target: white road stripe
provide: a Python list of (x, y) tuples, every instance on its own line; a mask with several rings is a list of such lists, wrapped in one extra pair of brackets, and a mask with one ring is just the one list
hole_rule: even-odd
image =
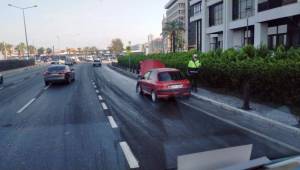
[(108, 116), (108, 118), (112, 128), (118, 128), (118, 127), (113, 117), (112, 116)]
[(95, 90), (97, 87), (95, 84), (94, 86)]
[(101, 102), (103, 99), (101, 95), (98, 96), (98, 97)]
[(0, 91), (1, 90), (5, 87), (0, 87)]
[(17, 112), (18, 114), (22, 112), (30, 105), (37, 99), (35, 98), (32, 99), (25, 105)]
[(133, 154), (130, 148), (127, 143), (128, 142), (120, 142), (120, 145), (123, 152), (125, 156), (130, 168), (132, 169), (135, 168), (139, 168), (139, 163)]
[(50, 87), (50, 86), (51, 85), (47, 86), (43, 89), (46, 90)]
[(95, 85), (95, 82), (92, 82), (93, 85)]
[(278, 140), (263, 134), (250, 129), (242, 126), (234, 122), (223, 118), (215, 115), (204, 110), (200, 108), (194, 106), (190, 104), (184, 102), (180, 102), (183, 104), (192, 108), (196, 110), (198, 110), (210, 116), (226, 123), (234, 126), (249, 132), (253, 134), (261, 137), (272, 142), (280, 145), (290, 149), (291, 150), (298, 152), (300, 152), (300, 149), (286, 143), (282, 142)]
[(97, 95), (99, 92), (99, 90), (96, 90)]
[(101, 104), (104, 110), (108, 110), (108, 109), (107, 105), (103, 102)]

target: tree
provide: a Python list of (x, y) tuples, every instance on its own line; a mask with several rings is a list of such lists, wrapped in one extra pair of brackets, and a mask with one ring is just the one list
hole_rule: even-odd
[(15, 48), (15, 49), (18, 53), (19, 58), (20, 57), (23, 56), (23, 58), (25, 53), (26, 47), (25, 43), (22, 42), (18, 44)]
[(44, 47), (40, 47), (37, 51), (38, 51), (38, 55), (41, 55), (45, 53), (45, 48)]
[(110, 51), (118, 55), (122, 53), (124, 48), (123, 47), (123, 43), (121, 39), (117, 38), (118, 39), (113, 39), (111, 43), (111, 46), (109, 47)]
[(12, 45), (10, 44), (8, 44), (4, 42), (3, 42), (1, 43), (0, 44), (0, 50), (3, 55), (5, 58), (6, 60), (7, 58), (8, 54), (10, 57), (12, 53)]
[(171, 21), (173, 22), (169, 22), (165, 23), (164, 27), (163, 28), (162, 34), (164, 38), (168, 38), (170, 41), (171, 42), (170, 51), (175, 52), (179, 49), (184, 47), (184, 40), (182, 38), (183, 31), (185, 30), (184, 28), (184, 24), (182, 22), (178, 21)]
[(46, 51), (46, 52), (49, 56), (53, 51), (51, 48), (47, 48)]
[(36, 54), (37, 50), (33, 45), (31, 45), (27, 48), (29, 48), (29, 54)]
[(90, 48), (91, 53), (94, 54), (98, 54), (98, 49), (97, 48), (93, 46), (93, 47)]

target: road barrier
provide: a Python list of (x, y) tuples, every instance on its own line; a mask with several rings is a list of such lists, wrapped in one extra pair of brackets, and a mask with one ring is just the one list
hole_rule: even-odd
[(2, 71), (6, 71), (8, 70), (20, 68), (34, 65), (35, 63), (36, 62), (32, 59), (30, 60), (4, 60), (0, 61), (0, 72)]

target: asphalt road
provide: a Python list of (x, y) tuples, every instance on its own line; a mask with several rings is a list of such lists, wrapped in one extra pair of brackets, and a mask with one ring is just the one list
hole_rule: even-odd
[[(94, 170), (118, 170), (134, 168), (151, 170), (170, 169), (176, 169), (176, 156), (233, 146), (248, 144), (253, 144), (254, 148), (252, 159), (264, 156), (274, 159), (296, 154), (295, 151), (234, 126), (209, 116), (184, 104), (179, 100), (162, 101), (157, 104), (153, 104), (148, 97), (139, 96), (135, 92), (135, 81), (110, 69), (106, 66), (99, 68), (94, 68), (89, 64), (75, 65), (76, 81), (70, 85), (58, 84), (45, 88), (42, 77), (43, 68), (25, 71), (12, 76), (0, 91), (0, 170), (7, 170), (53, 170), (84, 170), (89, 169)], [(211, 106), (207, 106), (193, 98), (185, 102), (213, 111), (222, 112)]]

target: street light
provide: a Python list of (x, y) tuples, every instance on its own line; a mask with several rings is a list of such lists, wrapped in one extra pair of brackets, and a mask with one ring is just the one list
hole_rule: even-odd
[(30, 56), (29, 55), (29, 47), (28, 42), (27, 29), (26, 25), (25, 10), (27, 9), (39, 7), (37, 5), (25, 7), (20, 7), (10, 4), (7, 5), (10, 7), (12, 7), (22, 10), (23, 18), (24, 26), (25, 34), (26, 42), (27, 54), (28, 60)]

